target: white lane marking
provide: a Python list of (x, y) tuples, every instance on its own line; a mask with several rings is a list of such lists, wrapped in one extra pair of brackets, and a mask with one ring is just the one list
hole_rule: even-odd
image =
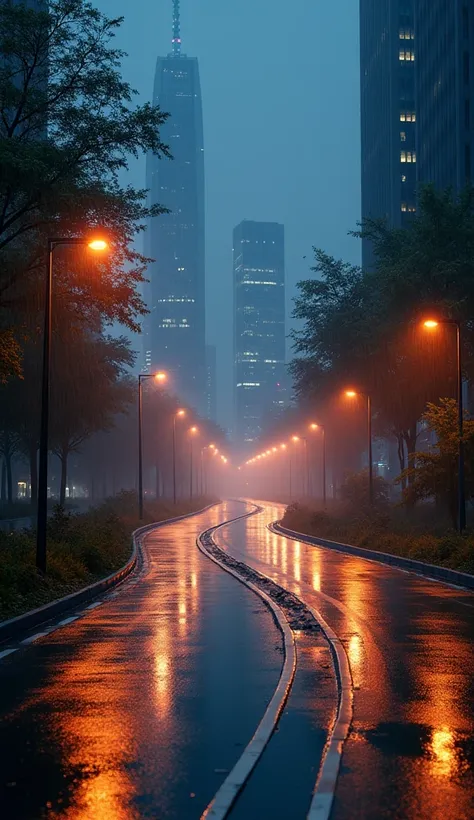
[(57, 627), (59, 627), (67, 625), (75, 621), (80, 617), (79, 615), (75, 615), (58, 622)]
[[(328, 624), (319, 611), (306, 602), (292, 590), (288, 590), (302, 601), (319, 624), (330, 646), (338, 690), (338, 707), (334, 723), (329, 733), (318, 774), (310, 808), (306, 820), (329, 820), (334, 798), (341, 762), (344, 743), (348, 736), (353, 716), (353, 684), (349, 661), (345, 648), (338, 636)], [(257, 570), (259, 574), (272, 580), (266, 573)], [(281, 579), (275, 582), (282, 586)], [(277, 533), (282, 537), (286, 537), (281, 533)]]
[[(222, 784), (215, 796), (202, 815), (201, 819), (225, 820), (236, 798), (258, 762), (274, 731), (291, 689), (296, 671), (296, 648), (293, 633), (283, 612), (267, 594), (208, 552), (199, 535), (197, 542), (199, 549), (215, 563), (261, 597), (273, 611), (284, 638), (285, 654), (284, 664), (278, 685), (262, 719), (252, 739), (235, 765)], [(248, 517), (259, 512), (259, 508), (235, 520)]]
[(46, 631), (44, 632), (37, 633), (21, 641), (22, 646), (23, 645), (29, 645), (36, 641), (37, 640), (49, 634), (50, 633)]
[(345, 648), (341, 641), (319, 612), (307, 604), (314, 617), (320, 625), (331, 647), (339, 693), (339, 700), (337, 716), (329, 736), (323, 755), (322, 764), (319, 771), (307, 820), (328, 820), (331, 813), (341, 762), (344, 743), (348, 736), (353, 716), (353, 684), (349, 661)]
[(0, 652), (0, 660), (8, 656), (17, 651), (18, 651), (18, 647), (14, 647), (16, 648), (12, 648), (4, 650)]
[(87, 611), (92, 610), (102, 605), (103, 602), (101, 601), (94, 603), (86, 607), (84, 611)]

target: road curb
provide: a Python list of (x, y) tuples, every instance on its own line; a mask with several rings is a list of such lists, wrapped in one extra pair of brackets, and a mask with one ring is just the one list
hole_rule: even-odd
[(407, 571), (432, 580), (468, 589), (474, 591), (474, 575), (464, 573), (391, 554), (336, 542), (297, 532), (283, 526), (279, 522), (275, 522), (271, 525), (279, 534), (317, 546), (334, 550), (348, 555), (352, 555)]
[(227, 817), (237, 798), (259, 761), (276, 727), (292, 686), (296, 670), (296, 647), (292, 630), (283, 611), (266, 593), (240, 574), (234, 569), (228, 566), (207, 550), (205, 538), (208, 536), (213, 543), (213, 535), (217, 530), (242, 519), (258, 514), (263, 509), (251, 502), (254, 510), (210, 528), (201, 533), (197, 539), (197, 545), (202, 554), (260, 597), (271, 611), (282, 634), (285, 650), (285, 657), (282, 670), (277, 687), (252, 738), (236, 763), (201, 816), (201, 820), (223, 820)]
[(202, 513), (212, 508), (216, 504), (212, 504), (200, 510), (180, 516), (140, 527), (132, 533), (132, 555), (122, 568), (103, 579), (92, 584), (76, 592), (33, 610), (0, 623), (0, 644), (15, 638), (19, 635), (48, 621), (58, 615), (65, 613), (83, 603), (92, 600), (108, 590), (117, 586), (124, 582), (136, 567), (139, 555), (141, 537), (152, 530)]

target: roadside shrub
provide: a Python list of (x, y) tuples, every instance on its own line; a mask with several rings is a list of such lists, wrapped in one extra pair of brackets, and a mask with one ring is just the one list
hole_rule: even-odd
[(351, 511), (345, 506), (334, 507), (330, 513), (299, 504), (292, 504), (287, 507), (282, 522), (284, 526), (299, 532), (364, 548), (401, 556), (470, 573), (474, 573), (474, 534), (470, 533), (461, 536), (445, 525), (443, 530), (440, 520), (431, 514), (432, 531), (427, 531), (430, 519), (430, 511), (423, 510), (421, 515), (412, 519), (405, 514), (401, 515), (399, 509), (388, 506), (384, 509), (373, 512), (369, 511)]

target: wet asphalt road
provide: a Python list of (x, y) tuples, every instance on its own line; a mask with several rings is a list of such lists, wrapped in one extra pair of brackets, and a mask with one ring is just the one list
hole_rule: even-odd
[[(282, 640), (269, 611), (254, 594), (199, 553), (194, 543), (198, 532), (243, 512), (243, 505), (232, 501), (191, 519), (162, 528), (147, 537), (148, 564), (142, 576), (78, 620), (0, 661), (0, 817), (9, 819), (130, 820), (137, 818), (198, 818), (249, 741), (278, 682), (282, 664)], [(473, 736), (474, 596), (386, 567), (270, 534), (265, 524), (281, 517), (284, 508), (268, 504), (263, 514), (226, 526), (215, 535), (218, 544), (316, 607), (345, 644), (355, 684), (353, 728), (345, 747), (332, 820), (472, 820), (474, 816)], [(298, 670), (277, 731), (230, 816), (232, 820), (296, 820), (305, 816), (337, 698), (328, 647), (321, 635), (297, 635)]]
[(264, 513), (221, 529), (216, 536), (217, 543), (238, 559), (265, 573), (316, 608), (345, 643), (355, 685), (353, 726), (345, 747), (331, 820), (473, 820), (474, 808), (474, 595), (378, 564), (292, 541), (269, 532), (265, 524), (282, 517), (284, 507), (267, 504)]
[(243, 512), (242, 504), (228, 503), (188, 520), (161, 528), (146, 538), (150, 567), (142, 579), (78, 620), (0, 661), (1, 722), (0, 727), (0, 817), (6, 820), (52, 818), (75, 820), (131, 820), (138, 818), (198, 818), (252, 736), (278, 682), (282, 665), (282, 638), (267, 607), (254, 594), (199, 553), (194, 540), (202, 530)]

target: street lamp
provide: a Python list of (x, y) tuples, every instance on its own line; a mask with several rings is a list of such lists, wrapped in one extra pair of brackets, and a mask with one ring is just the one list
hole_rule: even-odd
[(99, 238), (71, 237), (47, 238), (47, 254), (45, 300), (41, 398), (38, 485), (37, 516), (36, 567), (42, 574), (46, 572), (47, 503), (48, 457), (49, 411), (50, 385), (52, 321), (52, 300), (53, 258), (54, 250), (60, 246), (86, 246), (95, 252), (105, 251), (108, 247), (108, 242), (104, 239)]
[(305, 467), (303, 471), (303, 494), (305, 494), (305, 484), (306, 486), (306, 492), (309, 497), (309, 469), (308, 452), (307, 441), (306, 437), (294, 435), (291, 440), (296, 443), (303, 441), (304, 445), (304, 451)]
[(173, 494), (174, 506), (177, 502), (176, 479), (176, 422), (177, 418), (181, 418), (186, 415), (186, 411), (184, 409), (180, 409), (173, 414), (173, 480)]
[(466, 524), (465, 472), (464, 448), (463, 435), (463, 391), (462, 366), (461, 327), (460, 322), (455, 320), (441, 319), (437, 320), (429, 319), (423, 322), (424, 328), (428, 330), (435, 330), (441, 325), (447, 325), (454, 326), (456, 330), (457, 378), (458, 427), (458, 527), (460, 534), (464, 531)]
[(167, 380), (167, 375), (165, 372), (161, 371), (155, 374), (140, 374), (138, 378), (138, 434), (139, 474), (138, 478), (139, 514), (139, 520), (143, 520), (143, 463), (142, 440), (142, 381), (149, 379), (153, 379), (159, 384), (164, 384)]
[(372, 404), (371, 397), (369, 394), (350, 389), (345, 391), (346, 397), (352, 399), (356, 398), (359, 396), (367, 398), (367, 427), (368, 449), (369, 473), (369, 494), (370, 504), (373, 505), (374, 498), (373, 477), (373, 462), (372, 439)]
[(194, 438), (199, 432), (198, 427), (194, 426), (189, 429), (190, 439), (190, 499), (193, 500), (193, 444)]
[(322, 434), (322, 472), (323, 494), (323, 504), (324, 510), (327, 506), (326, 483), (326, 434), (325, 427), (322, 425), (314, 423), (309, 424), (309, 429), (314, 432), (320, 430)]

